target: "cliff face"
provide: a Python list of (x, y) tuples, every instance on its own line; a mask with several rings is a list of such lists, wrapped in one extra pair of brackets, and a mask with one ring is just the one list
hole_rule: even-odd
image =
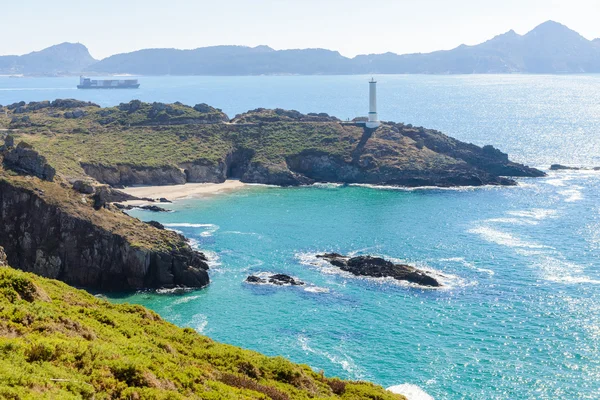
[[(111, 291), (179, 286), (196, 287), (206, 286), (209, 281), (206, 260), (202, 254), (194, 251), (180, 238), (170, 243), (165, 241), (160, 248), (137, 244), (134, 238), (118, 232), (114, 232), (86, 217), (86, 213), (105, 213), (107, 219), (122, 218), (122, 224), (131, 223), (132, 218), (110, 210), (93, 211), (89, 205), (78, 209), (70, 209), (70, 205), (57, 205), (47, 199), (57, 189), (61, 195), (67, 190), (50, 183), (43, 185), (36, 184), (39, 188), (31, 188), (13, 184), (9, 180), (0, 178), (0, 246), (4, 246), (10, 265), (46, 277), (58, 279), (73, 285)], [(173, 233), (165, 233), (139, 222), (139, 229), (154, 230), (157, 237)], [(80, 201), (86, 201), (82, 195)], [(135, 223), (131, 229), (136, 230)]]

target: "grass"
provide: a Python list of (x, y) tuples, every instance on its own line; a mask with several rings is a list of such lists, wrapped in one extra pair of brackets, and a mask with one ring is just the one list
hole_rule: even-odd
[(371, 383), (345, 381), (325, 377), (305, 365), (295, 364), (281, 357), (270, 358), (258, 353), (215, 342), (189, 328), (182, 329), (163, 320), (155, 313), (138, 305), (113, 304), (57, 281), (4, 267), (0, 271), (0, 398), (15, 399), (268, 399), (278, 400), (299, 399), (361, 399), (388, 400), (404, 398)]

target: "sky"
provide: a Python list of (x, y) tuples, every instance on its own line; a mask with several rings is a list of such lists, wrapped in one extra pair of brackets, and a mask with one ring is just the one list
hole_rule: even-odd
[(99, 59), (115, 54), (146, 48), (164, 47), (186, 49), (215, 45), (230, 44), (251, 46), (268, 45), (275, 49), (306, 48), (327, 48), (350, 57), (361, 54), (393, 52), (398, 54), (450, 49), (462, 44), (477, 44), (512, 29), (522, 35), (546, 20), (554, 20), (574, 29), (588, 39), (600, 38), (600, 0), (324, 0), (103, 0), (99, 2), (80, 0), (21, 0), (6, 2), (0, 9), (1, 20), (0, 29), (0, 55), (22, 54), (64, 42), (79, 42), (87, 46), (93, 56)]

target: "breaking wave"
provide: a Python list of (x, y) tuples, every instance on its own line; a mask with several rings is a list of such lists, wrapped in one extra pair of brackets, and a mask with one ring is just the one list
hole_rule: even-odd
[(478, 235), (488, 242), (490, 242), (509, 247), (538, 249), (551, 248), (551, 247), (533, 242), (526, 241), (514, 236), (509, 233), (497, 230), (488, 226), (482, 226), (468, 230), (469, 233), (473, 233)]
[(168, 224), (164, 224), (165, 227), (172, 228), (176, 228), (180, 227), (187, 228), (201, 228), (204, 230), (200, 234), (200, 236), (205, 237), (209, 237), (213, 235), (219, 228), (219, 226), (212, 224), (205, 224), (183, 223), (170, 223)]
[(391, 392), (396, 394), (400, 394), (404, 396), (409, 400), (434, 400), (434, 398), (417, 385), (406, 383), (404, 384), (388, 387), (387, 390)]
[(328, 351), (323, 351), (315, 349), (311, 347), (309, 338), (303, 335), (298, 335), (297, 340), (302, 350), (324, 357), (331, 362), (340, 366), (356, 380), (364, 378), (365, 374), (364, 370), (358, 365), (356, 363), (352, 357), (344, 353), (340, 354), (333, 354)]

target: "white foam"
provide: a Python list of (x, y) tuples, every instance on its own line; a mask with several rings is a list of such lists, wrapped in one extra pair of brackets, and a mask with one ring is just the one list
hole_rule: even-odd
[(183, 304), (190, 302), (197, 299), (201, 297), (200, 295), (195, 295), (193, 296), (189, 296), (183, 297), (172, 302), (172, 305), (176, 305)]
[(583, 199), (583, 195), (579, 189), (581, 189), (581, 187), (572, 187), (572, 188), (558, 192), (560, 195), (565, 196), (565, 202), (573, 202), (578, 201)]
[(327, 351), (322, 351), (314, 349), (310, 346), (308, 337), (302, 335), (298, 335), (297, 339), (300, 346), (304, 351), (308, 352), (327, 358), (331, 362), (339, 365), (355, 379), (362, 379), (365, 375), (364, 370), (359, 366), (355, 362), (351, 357), (344, 353), (339, 355), (333, 354)]
[(501, 224), (518, 225), (535, 225), (539, 224), (539, 222), (535, 220), (526, 219), (512, 218), (492, 218), (490, 219), (485, 220), (482, 222), (489, 223), (497, 223)]
[(236, 235), (251, 236), (255, 236), (262, 240), (263, 236), (257, 233), (253, 232), (231, 231), (224, 231), (220, 233), (223, 234), (231, 234)]
[(532, 266), (541, 272), (542, 276), (545, 280), (558, 283), (573, 284), (589, 283), (594, 284), (600, 284), (600, 280), (593, 279), (585, 275), (585, 267), (562, 259), (550, 256), (538, 257), (537, 262)]
[(203, 228), (203, 232), (200, 233), (200, 236), (205, 237), (209, 237), (213, 235), (219, 228), (219, 226), (212, 224), (205, 224), (183, 223), (170, 223), (168, 224), (164, 224), (165, 227), (173, 228), (174, 227), (178, 227), (199, 228)]
[(158, 294), (166, 294), (168, 295), (173, 294), (177, 294), (189, 292), (196, 290), (195, 288), (180, 287), (177, 287), (173, 288), (161, 288), (154, 291)]
[(204, 330), (208, 324), (208, 320), (206, 316), (203, 314), (196, 314), (194, 315), (193, 315), (190, 322), (191, 322), (192, 328), (193, 328), (199, 333), (203, 333)]
[(170, 223), (168, 224), (164, 224), (164, 226), (173, 227), (183, 227), (202, 228), (216, 226), (212, 224), (206, 224), (186, 223)]
[(333, 189), (342, 187), (345, 184), (337, 183), (322, 183), (316, 182), (318, 183), (314, 183), (312, 186), (316, 187), (323, 188)]
[(567, 180), (568, 181), (569, 179), (562, 177), (564, 178), (554, 179), (548, 179), (543, 182), (547, 184), (556, 187), (564, 187)]
[(396, 394), (400, 394), (404, 396), (409, 400), (434, 400), (434, 398), (417, 385), (406, 383), (403, 384), (389, 387), (386, 389), (391, 392)]
[(449, 191), (458, 191), (462, 192), (466, 191), (470, 191), (493, 188), (493, 186), (461, 186), (449, 187), (427, 186), (412, 187), (396, 186), (377, 185), (371, 184), (365, 184), (355, 183), (348, 186), (370, 188), (372, 189), (383, 190), (414, 191), (442, 190)]
[(528, 210), (511, 211), (507, 212), (507, 214), (518, 217), (529, 218), (537, 220), (543, 220), (543, 219), (555, 217), (557, 214), (557, 210), (547, 209), (536, 208)]
[(304, 289), (304, 291), (312, 293), (329, 293), (330, 291), (330, 289), (316, 286), (309, 286)]
[(490, 242), (509, 247), (538, 249), (551, 248), (551, 247), (533, 242), (529, 242), (518, 238), (509, 233), (500, 231), (487, 226), (483, 226), (471, 229), (467, 232), (477, 234), (485, 240)]
[(492, 270), (478, 267), (473, 263), (466, 260), (465, 258), (461, 257), (455, 257), (451, 258), (443, 258), (438, 261), (445, 262), (454, 262), (462, 264), (465, 267), (476, 271), (481, 273), (485, 273), (491, 276), (492, 276), (496, 273)]

